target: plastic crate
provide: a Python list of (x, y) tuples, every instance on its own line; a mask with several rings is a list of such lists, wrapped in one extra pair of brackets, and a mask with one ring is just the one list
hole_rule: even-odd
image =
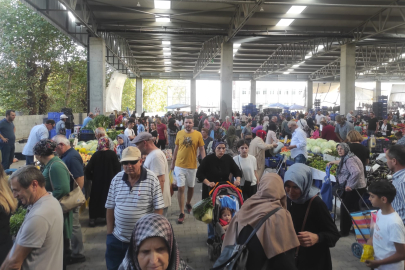
[(48, 119), (52, 119), (56, 117), (57, 117), (57, 113), (55, 112), (49, 112), (48, 115)]
[(56, 137), (56, 129), (52, 129), (49, 133), (50, 133), (50, 139), (52, 139), (55, 135)]
[(81, 129), (80, 132), (82, 134), (93, 134), (95, 133), (91, 130)]
[(71, 131), (72, 130), (68, 129), (66, 131), (66, 138), (69, 138), (70, 134), (71, 136)]
[(90, 140), (94, 140), (95, 138), (95, 134), (93, 133), (87, 134), (89, 133), (81, 133), (79, 136), (79, 140), (82, 141), (86, 142)]
[(276, 168), (280, 161), (281, 161), (281, 157), (277, 157), (278, 156), (274, 157), (269, 157), (265, 159), (265, 166), (269, 168)]

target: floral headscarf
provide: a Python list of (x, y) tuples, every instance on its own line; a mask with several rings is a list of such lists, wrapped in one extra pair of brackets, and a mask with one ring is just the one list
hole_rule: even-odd
[(110, 148), (110, 143), (108, 138), (106, 137), (101, 137), (100, 139), (99, 137), (97, 151), (102, 151), (109, 150)]
[(164, 216), (157, 214), (148, 214), (140, 218), (137, 223), (136, 223), (132, 233), (128, 250), (124, 259), (118, 270), (141, 270), (138, 260), (138, 253), (141, 245), (144, 240), (153, 237), (160, 237), (164, 239), (169, 249), (169, 262), (167, 270), (193, 270), (187, 266), (185, 262), (181, 260), (176, 240), (175, 239), (172, 227), (169, 221)]
[(54, 141), (47, 139), (42, 139), (35, 145), (33, 151), (34, 151), (34, 155), (43, 156), (49, 156), (53, 154), (54, 154), (57, 145)]

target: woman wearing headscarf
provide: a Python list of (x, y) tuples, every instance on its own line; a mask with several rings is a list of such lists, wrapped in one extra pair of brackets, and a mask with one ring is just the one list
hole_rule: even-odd
[[(359, 204), (360, 197), (366, 192), (366, 182), (363, 165), (360, 159), (350, 151), (348, 144), (344, 143), (337, 144), (337, 151), (341, 159), (340, 159), (338, 167), (336, 171), (336, 177), (342, 193), (341, 197), (343, 202), (349, 211), (348, 213), (342, 206), (340, 210), (340, 236), (348, 236), (352, 225), (352, 221), (349, 212), (360, 211)], [(328, 165), (332, 164), (337, 162), (330, 162)]]
[(250, 143), (249, 150), (249, 154), (254, 156), (256, 158), (257, 162), (257, 175), (260, 180), (262, 176), (265, 168), (265, 154), (266, 150), (276, 148), (278, 143), (268, 144), (264, 142), (266, 138), (266, 132), (262, 130), (258, 130), (255, 135), (254, 133), (253, 135), (253, 139)]
[[(313, 181), (311, 169), (306, 164), (296, 163), (286, 171), (284, 178), (284, 187), (287, 195), (292, 202), (286, 207), (290, 211), (294, 226), (300, 245), (296, 251), (298, 251), (296, 262), (298, 270), (332, 270), (332, 262), (329, 248), (334, 247), (339, 238), (339, 233), (325, 204), (319, 196), (316, 196), (320, 190), (311, 185)], [(305, 215), (308, 210), (308, 216), (304, 225)]]
[(251, 233), (258, 222), (271, 211), (277, 208), (283, 207), (267, 219), (246, 246), (249, 252), (246, 265), (246, 270), (260, 270), (267, 263), (266, 269), (279, 270), (295, 270), (294, 260), (295, 248), (299, 246), (299, 242), (294, 230), (292, 219), (290, 214), (287, 210), (286, 201), (286, 195), (283, 186), (283, 182), (280, 176), (274, 173), (269, 173), (262, 177), (259, 183), (257, 193), (249, 198), (242, 206), (232, 219), (226, 232), (222, 248), (226, 246), (235, 244), (235, 235), (238, 235), (238, 244), (243, 244)]
[(234, 126), (230, 126), (226, 134), (226, 138), (227, 146), (229, 150), (229, 155), (230, 153), (233, 157), (234, 156), (238, 155), (238, 151), (237, 142), (239, 141), (239, 137), (236, 134), (236, 129)]
[[(230, 155), (225, 155), (226, 143), (225, 141), (214, 141), (213, 146), (215, 153), (211, 155), (207, 155), (202, 161), (198, 168), (196, 176), (199, 183), (203, 183), (202, 195), (202, 199), (209, 198), (209, 191), (219, 182), (224, 182), (229, 181), (229, 175), (232, 174), (236, 178), (235, 185), (240, 186), (240, 179), (242, 175), (240, 170), (236, 163)], [(207, 244), (211, 244), (215, 235), (212, 224), (208, 224), (208, 237)]]
[(118, 158), (121, 159), (122, 155), (122, 151), (127, 147), (128, 147), (128, 140), (125, 134), (119, 134), (116, 139), (117, 139), (117, 143), (116, 152)]
[(175, 143), (176, 137), (179, 130), (179, 129), (176, 125), (176, 120), (173, 118), (171, 118), (168, 123), (168, 130), (169, 148), (170, 149), (172, 150), (172, 153), (174, 153)]
[(136, 224), (132, 233), (128, 250), (124, 259), (118, 270), (143, 270), (159, 268), (165, 270), (193, 270), (184, 261), (180, 259), (180, 255), (172, 227), (169, 221), (161, 215), (155, 214), (148, 214), (140, 218)]
[(85, 175), (87, 179), (92, 180), (89, 208), (89, 227), (95, 227), (97, 218), (105, 218), (106, 214), (105, 205), (108, 194), (111, 181), (117, 173), (121, 171), (121, 165), (115, 152), (109, 149), (109, 141), (107, 137), (101, 137), (98, 142), (97, 152), (93, 154), (85, 169)]
[[(56, 147), (56, 143), (54, 141), (47, 139), (41, 139), (34, 147), (34, 155), (39, 162), (44, 165), (42, 173), (46, 181), (45, 187), (48, 192), (52, 192), (52, 195), (58, 200), (64, 196), (69, 194), (70, 190), (70, 172), (62, 160), (58, 157), (54, 155)], [(69, 252), (70, 250), (70, 239), (72, 235), (73, 215), (72, 211), (63, 214), (64, 219), (63, 236), (64, 242), (63, 265), (63, 269), (65, 269), (70, 256)]]

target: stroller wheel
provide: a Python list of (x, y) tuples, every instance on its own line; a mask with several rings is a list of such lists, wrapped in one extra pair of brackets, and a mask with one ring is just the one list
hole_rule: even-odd
[(353, 243), (351, 247), (352, 252), (355, 257), (359, 259), (361, 258), (363, 251), (363, 246), (361, 244), (357, 243)]

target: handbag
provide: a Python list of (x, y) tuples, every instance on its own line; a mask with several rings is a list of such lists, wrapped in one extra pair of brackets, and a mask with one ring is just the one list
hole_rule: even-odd
[[(312, 197), (307, 208), (303, 223), (302, 225), (301, 232), (303, 232), (305, 227), (309, 212), (312, 202), (315, 198), (316, 197), (318, 196), (316, 195), (313, 197)], [(295, 263), (297, 267), (298, 265), (298, 255), (300, 246), (299, 245), (296, 249), (295, 258)]]
[(226, 246), (221, 253), (220, 257), (217, 260), (211, 270), (246, 270), (246, 266), (249, 253), (247, 247), (247, 245), (251, 239), (256, 233), (267, 219), (274, 214), (283, 207), (279, 207), (269, 212), (269, 213), (261, 219), (247, 239), (243, 244), (237, 244), (238, 234), (238, 229), (236, 226), (236, 233), (235, 244), (233, 245)]
[[(74, 209), (75, 208), (80, 206), (85, 203), (86, 200), (84, 195), (78, 184), (71, 173), (67, 167), (63, 162), (57, 161), (55, 161), (61, 163), (62, 163), (72, 178), (75, 184), (72, 191), (71, 191), (66, 195), (59, 199), (60, 204), (64, 213), (66, 213)], [(54, 189), (51, 177), (51, 170), (52, 166), (55, 162), (53, 162), (50, 167), (49, 172), (49, 176), (52, 188), (54, 191)]]

